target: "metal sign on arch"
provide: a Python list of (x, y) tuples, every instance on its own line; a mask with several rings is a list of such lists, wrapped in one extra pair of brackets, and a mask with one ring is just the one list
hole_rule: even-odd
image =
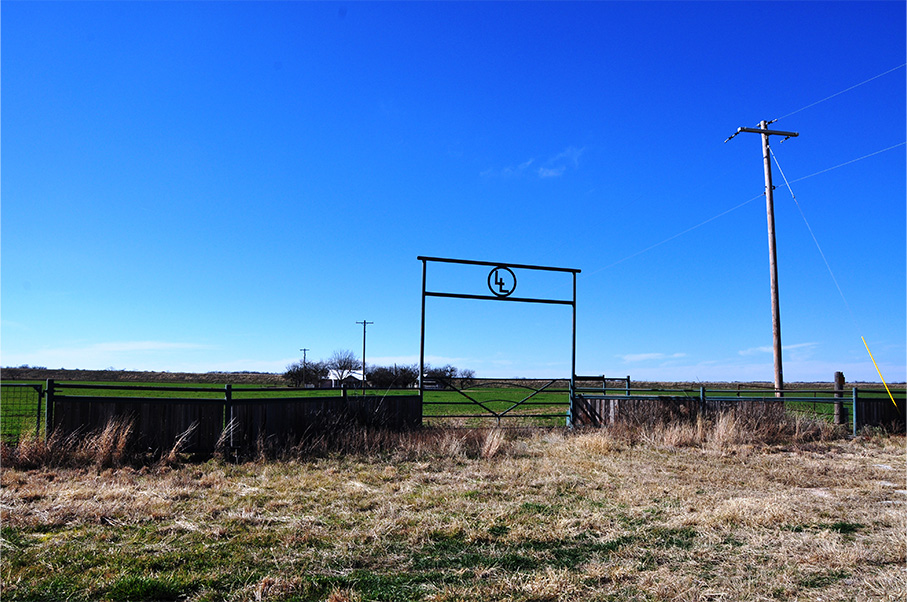
[[(422, 289), (420, 345), (420, 394), (424, 393), (422, 378), (424, 374), (426, 298), (433, 297), (547, 304), (568, 305), (572, 310), (571, 359), (571, 384), (575, 378), (576, 368), (576, 276), (581, 270), (577, 269), (523, 264), (418, 256), (418, 260), (422, 261)], [(488, 267), (486, 282), (488, 294), (467, 293), (426, 290), (428, 263), (441, 263)], [(520, 296), (518, 275), (523, 271), (537, 271), (570, 273), (572, 277), (572, 294), (571, 298), (528, 297)]]

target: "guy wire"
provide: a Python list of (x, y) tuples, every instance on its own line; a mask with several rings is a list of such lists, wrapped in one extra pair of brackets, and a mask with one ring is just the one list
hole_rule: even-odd
[[(773, 151), (769, 147), (769, 151), (785, 182), (797, 208), (807, 227), (835, 285), (850, 315), (852, 322), (858, 333), (861, 330), (851, 308), (844, 295), (821, 247), (794, 193)], [(873, 364), (876, 369), (890, 399), (897, 409), (897, 404), (869, 348), (864, 336), (860, 336)]]
[(850, 315), (852, 321), (857, 330), (860, 330), (853, 313), (844, 295), (821, 247), (794, 193), (773, 151), (769, 148), (771, 154), (779, 171), (781, 174), (799, 212), (813, 240), (840, 295)]

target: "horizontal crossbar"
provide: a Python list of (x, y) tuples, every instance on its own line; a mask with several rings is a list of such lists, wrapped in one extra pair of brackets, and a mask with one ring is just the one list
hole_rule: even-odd
[(534, 303), (555, 304), (573, 306), (575, 302), (567, 300), (547, 299), (512, 297), (503, 297), (488, 295), (483, 295), (435, 292), (425, 291), (424, 296), (436, 297), (486, 300)]
[(426, 261), (450, 263), (496, 267), (508, 267), (512, 268), (576, 273), (581, 273), (580, 269), (545, 266), (499, 262), (495, 262), (472, 260), (465, 260), (446, 258), (418, 256), (417, 260)]

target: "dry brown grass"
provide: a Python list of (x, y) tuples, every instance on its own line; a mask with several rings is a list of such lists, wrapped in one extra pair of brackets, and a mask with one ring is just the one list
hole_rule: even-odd
[(907, 487), (904, 438), (878, 435), (849, 440), (833, 438), (818, 425), (790, 423), (785, 441), (759, 442), (758, 429), (727, 419), (641, 431), (626, 426), (594, 431), (425, 430), (408, 433), (347, 433), (347, 443), (367, 452), (336, 454), (337, 443), (318, 442), (315, 453), (286, 452), (283, 461), (107, 467), (101, 464), (4, 468), (0, 477), (0, 516), (3, 526), (2, 578), (5, 598), (248, 600), (613, 600), (903, 600), (907, 594), (905, 547)]
[(105, 427), (95, 432), (83, 433), (76, 432), (65, 436), (54, 433), (48, 439), (38, 438), (31, 434), (24, 433), (17, 445), (0, 444), (0, 465), (6, 468), (26, 468), (94, 465), (101, 468), (118, 467), (138, 459), (131, 447), (134, 425), (132, 420), (125, 418), (117, 418), (108, 422)]

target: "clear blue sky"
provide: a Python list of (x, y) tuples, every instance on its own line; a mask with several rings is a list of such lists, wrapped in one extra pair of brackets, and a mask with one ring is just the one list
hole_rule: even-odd
[[(2, 365), (185, 371), (281, 371), (308, 347), (308, 359), (328, 358), (338, 348), (361, 353), (361, 320), (368, 320), (368, 362), (416, 363), (419, 354), (421, 255), (568, 267), (582, 270), (577, 279), (577, 371), (667, 380), (772, 380), (768, 247), (760, 135), (744, 134), (723, 143), (737, 128), (780, 117), (774, 128), (800, 132), (800, 137), (771, 146), (800, 206), (799, 210), (774, 164), (785, 381), (829, 380), (840, 369), (850, 381), (879, 379), (860, 338), (865, 335), (887, 381), (907, 380), (905, 237), (905, 2), (628, 2), (573, 3), (5, 2), (0, 7), (2, 34)], [(426, 353), (430, 362), (474, 369), (479, 376), (569, 376), (571, 311), (567, 307), (428, 299)], [(486, 271), (430, 269), (430, 288), (485, 287)], [(570, 283), (519, 273), (519, 291), (560, 294)], [(807, 221), (838, 283), (830, 275)]]

